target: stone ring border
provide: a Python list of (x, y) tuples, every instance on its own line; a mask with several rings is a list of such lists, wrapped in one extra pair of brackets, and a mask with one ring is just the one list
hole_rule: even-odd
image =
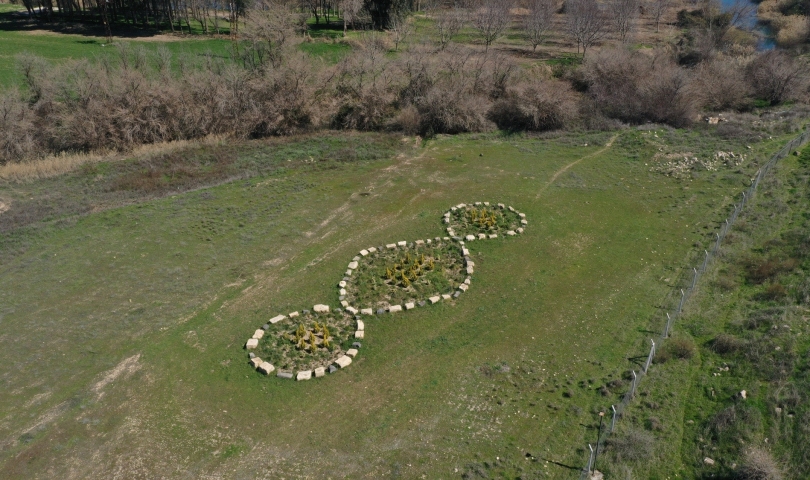
[[(357, 309), (345, 300), (346, 292), (345, 288), (353, 273), (358, 268), (361, 258), (381, 250), (392, 250), (430, 244), (434, 241), (456, 241), (461, 247), (467, 276), (464, 281), (453, 294), (439, 294), (429, 297), (428, 301), (431, 305), (456, 298), (469, 289), (474, 271), (474, 263), (470, 258), (470, 254), (465, 242), (497, 238), (498, 234), (471, 234), (461, 237), (457, 235), (452, 226), (447, 226), (446, 231), (449, 236), (423, 240), (417, 240), (410, 244), (406, 241), (400, 241), (380, 247), (371, 247), (361, 250), (348, 265), (344, 278), (338, 284), (338, 293), (343, 310), (337, 308), (334, 313), (340, 313), (344, 310), (355, 317), (356, 324), (355, 339), (363, 339), (365, 332), (362, 315), (375, 315), (372, 308)], [(332, 373), (349, 366), (357, 355), (361, 345), (357, 342), (341, 356), (330, 362), (329, 367), (319, 367), (312, 370), (293, 372), (277, 372), (277, 377), (300, 381), (324, 377), (328, 373)], [(250, 350), (255, 349), (270, 324), (293, 319), (308, 311), (304, 310), (275, 316), (261, 328), (256, 330), (254, 334), (245, 344), (245, 349)], [(528, 224), (525, 214), (502, 203), (496, 203), (498, 209), (507, 210), (519, 215), (521, 227), (508, 231), (504, 235), (513, 236), (523, 233)], [(269, 376), (276, 369), (273, 365), (257, 357), (251, 351), (248, 362), (259, 372)], [(477, 202), (473, 203), (461, 203), (450, 208), (443, 216), (443, 223), (449, 224), (452, 212), (472, 206), (491, 206), (490, 202)], [(414, 302), (407, 302), (401, 305), (391, 305), (386, 309), (377, 309), (376, 314), (392, 313), (410, 310), (418, 305)], [(317, 304), (313, 306), (314, 313), (329, 313), (330, 307), (324, 304)], [(428, 302), (422, 301), (417, 304), (423, 307)]]

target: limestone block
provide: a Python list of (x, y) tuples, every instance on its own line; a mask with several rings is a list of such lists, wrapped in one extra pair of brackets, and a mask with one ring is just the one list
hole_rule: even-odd
[(442, 294), (442, 299), (446, 300), (450, 300), (452, 298), (450, 294)]
[(345, 273), (346, 276), (351, 276), (353, 274), (353, 270), (352, 269), (348, 269)]
[(277, 377), (280, 378), (291, 379), (293, 378), (293, 374), (289, 372), (283, 372), (279, 371), (277, 374)]
[(257, 348), (259, 339), (251, 338), (246, 343), (245, 348), (248, 349), (253, 349)]
[(462, 284), (459, 286), (459, 290), (466, 292), (468, 290), (469, 286), (468, 284)]
[(397, 245), (394, 243), (392, 244), (387, 244), (386, 247), (388, 249), (396, 249)]
[(520, 223), (523, 225), (527, 225), (527, 220), (523, 219)]
[(290, 319), (298, 317), (301, 314), (297, 311), (293, 312), (288, 315)]
[(252, 338), (255, 339), (261, 339), (263, 336), (265, 332), (265, 331), (261, 329), (257, 329), (254, 334)]
[(462, 209), (460, 208), (465, 208), (467, 205), (463, 203), (462, 203), (458, 205), (457, 204), (457, 208)]
[(503, 203), (498, 203), (497, 206), (502, 209), (506, 207), (505, 206)]
[(515, 209), (511, 206), (508, 207), (508, 208), (511, 212), (515, 212)]
[(360, 320), (357, 320), (357, 330), (364, 330), (364, 321)]
[(353, 263), (354, 262), (358, 262), (361, 258), (362, 257), (358, 255), (352, 258)]
[(427, 239), (426, 242), (427, 244), (431, 244), (432, 242), (432, 240), (431, 239)]
[(363, 315), (373, 315), (373, 309), (371, 308), (363, 308), (365, 309), (361, 309), (360, 312)]
[(483, 202), (485, 206), (490, 206), (490, 202)]
[(476, 203), (473, 205), (478, 206), (482, 205), (482, 202), (474, 202)]
[(469, 285), (470, 285), (471, 281), (470, 277), (467, 277), (464, 282), (464, 284)]
[(347, 286), (347, 282), (342, 280), (338, 284), (339, 288), (345, 288)]
[(440, 301), (440, 297), (438, 296), (432, 296), (434, 297), (429, 297), (428, 301), (429, 300), (431, 304), (435, 304), (439, 302)]
[(346, 307), (346, 310), (349, 314), (353, 315), (357, 315), (358, 311), (356, 308), (352, 307)]
[(357, 261), (353, 261), (349, 263), (348, 266), (349, 269), (357, 269), (358, 267), (358, 263)]
[(525, 213), (520, 213), (518, 214), (520, 218), (524, 218), (526, 217)]
[(400, 247), (405, 247), (407, 244), (407, 242), (405, 241), (400, 241), (396, 244)]
[[(285, 319), (287, 317), (284, 315), (279, 315), (274, 317), (269, 320), (269, 323), (274, 324)], [(296, 312), (295, 312), (296, 314), (298, 313)]]
[(364, 331), (362, 330), (357, 330), (355, 333), (355, 338), (358, 339), (363, 339), (364, 337)]
[(415, 308), (415, 303), (413, 302), (408, 302), (407, 304), (406, 302), (404, 306), (405, 310), (409, 310)]
[(353, 348), (347, 351), (346, 354), (347, 355), (353, 358), (355, 358), (358, 353), (358, 350)]
[(375, 247), (371, 247), (367, 249), (369, 253), (373, 253), (377, 252), (377, 248)]
[(415, 245), (420, 246), (425, 244), (425, 241), (423, 240), (417, 240), (413, 243), (415, 243)]
[(334, 363), (338, 365), (341, 368), (345, 368), (350, 365), (352, 361), (351, 357), (344, 355), (337, 359)]
[(487, 235), (483, 233), (479, 233), (477, 238), (481, 240), (486, 239)]
[(326, 371), (325, 367), (319, 367), (315, 369), (314, 370), (314, 375), (317, 379), (318, 378), (325, 376), (326, 372)]
[(466, 248), (462, 248), (462, 255), (465, 256), (469, 256), (470, 253), (468, 249)]
[(487, 237), (489, 237), (489, 239), (493, 239), (497, 238), (497, 234), (491, 234)]
[(445, 241), (450, 241), (450, 237), (443, 237), (442, 239)]
[(250, 362), (253, 367), (254, 368), (258, 368), (263, 362), (263, 360), (258, 357), (253, 357), (255, 358), (250, 359)]
[(329, 311), (329, 305), (317, 304), (315, 305), (314, 305), (313, 309), (315, 313), (328, 313)]
[(393, 305), (388, 308), (389, 313), (400, 312), (402, 311), (402, 306), (400, 305)]
[(474, 272), (474, 268), (471, 266), (470, 266), (466, 268), (466, 272), (468, 275), (472, 275)]
[(508, 232), (507, 230), (507, 235), (512, 236), (516, 235), (515, 231), (509, 230)]
[(370, 253), (369, 252), (367, 249), (364, 249), (359, 252), (361, 256), (365, 257), (366, 256)]
[(339, 295), (343, 296), (347, 295), (347, 293), (345, 289), (341, 288), (339, 291)]
[(466, 261), (465, 264), (468, 267), (474, 267), (475, 265), (476, 264), (472, 261)]
[(349, 305), (348, 301), (344, 300), (343, 300), (340, 302), (342, 307), (347, 308), (349, 307)]
[(473, 241), (477, 238), (473, 235), (467, 235), (465, 238), (466, 241)]
[(266, 375), (268, 375), (275, 370), (274, 366), (268, 362), (262, 362), (257, 368), (258, 371)]
[(296, 379), (297, 381), (310, 380), (312, 377), (312, 371), (300, 371), (302, 372), (298, 372)]
[(525, 230), (521, 227), (516, 230), (517, 233), (522, 234), (524, 231)]
[(446, 218), (449, 218), (451, 215), (451, 213), (449, 212), (447, 212), (442, 215)]

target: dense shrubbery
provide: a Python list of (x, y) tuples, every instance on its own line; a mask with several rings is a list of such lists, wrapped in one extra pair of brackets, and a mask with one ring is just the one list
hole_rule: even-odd
[(541, 131), (584, 125), (587, 129), (610, 124), (611, 119), (632, 123), (656, 122), (685, 127), (696, 120), (701, 109), (750, 109), (756, 98), (774, 104), (803, 98), (807, 93), (806, 64), (782, 52), (769, 52), (752, 58), (715, 56), (693, 68), (680, 66), (672, 52), (639, 53), (622, 48), (604, 49), (589, 56), (583, 65), (556, 80), (549, 69), (520, 70), (509, 56), (452, 45), (437, 51), (432, 45), (415, 46), (395, 57), (390, 56), (386, 46), (376, 35), (354, 45), (350, 55), (331, 68), (291, 49), (290, 37), (271, 29), (272, 41), (253, 38), (236, 62), (207, 59), (205, 64), (192, 66), (175, 60), (164, 50), (153, 55), (123, 47), (117, 61), (68, 61), (57, 66), (31, 56), (19, 57), (19, 67), (26, 84), (25, 93), (14, 90), (0, 94), (0, 163), (19, 161), (53, 152), (126, 149), (139, 144), (198, 138), (213, 134), (247, 138), (289, 134), (317, 127), (365, 130), (392, 130), (424, 135), (487, 131), (496, 128), (515, 131)]

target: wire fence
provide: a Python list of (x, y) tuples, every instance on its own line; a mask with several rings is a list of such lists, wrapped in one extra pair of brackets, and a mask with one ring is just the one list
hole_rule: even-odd
[(681, 316), (684, 305), (692, 295), (700, 279), (712, 261), (720, 252), (721, 245), (745, 206), (753, 197), (760, 183), (779, 161), (810, 140), (810, 126), (803, 133), (789, 142), (775, 154), (760, 168), (748, 187), (742, 194), (728, 218), (721, 224), (721, 228), (715, 235), (716, 239), (711, 249), (699, 254), (694, 267), (682, 271), (680, 281), (675, 283), (682, 286), (671, 291), (663, 303), (672, 305), (671, 310), (666, 312), (662, 332), (659, 338), (650, 340), (651, 344), (649, 353), (643, 365), (636, 370), (631, 371), (632, 381), (629, 389), (618, 404), (611, 406), (611, 411), (606, 413), (609, 417), (603, 430), (600, 417), (600, 430), (596, 444), (588, 444), (588, 460), (580, 475), (580, 480), (588, 480), (594, 470), (599, 452), (604, 449), (605, 442), (613, 432), (624, 411), (634, 399), (640, 383), (649, 370), (657, 348), (670, 336), (674, 324)]

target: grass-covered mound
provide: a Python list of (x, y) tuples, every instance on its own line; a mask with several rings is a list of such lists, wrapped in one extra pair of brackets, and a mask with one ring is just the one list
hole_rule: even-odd
[(379, 248), (359, 260), (357, 270), (346, 282), (346, 301), (357, 308), (385, 308), (391, 305), (422, 301), (431, 296), (452, 292), (465, 281), (464, 261), (460, 246), (448, 241), (433, 239), (429, 243), (419, 244), (411, 243), (404, 247), (390, 248)]
[(344, 312), (315, 313), (305, 310), (302, 314), (294, 318), (287, 318), (275, 324), (265, 324), (266, 331), (255, 352), (257, 356), (273, 365), (279, 370), (294, 372), (310, 370), (320, 367), (327, 367), (350, 348), (354, 331), (353, 321), (350, 315)]

